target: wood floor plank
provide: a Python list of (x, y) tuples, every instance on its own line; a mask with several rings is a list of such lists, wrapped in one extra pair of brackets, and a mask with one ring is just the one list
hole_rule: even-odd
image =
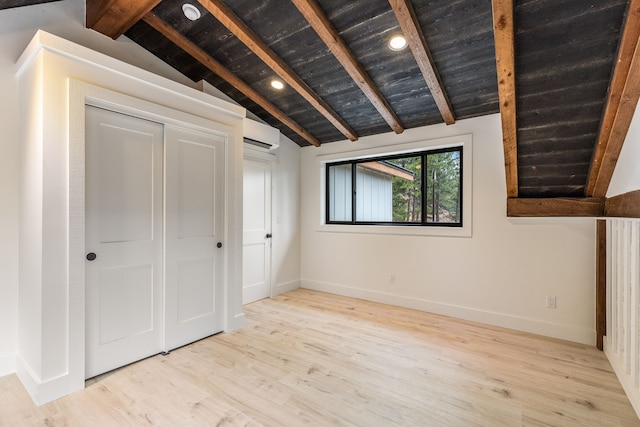
[(305, 290), (298, 290), (245, 306), (247, 327), (233, 333), (214, 336), (177, 350), (166, 356), (156, 356), (87, 381), (86, 389), (38, 408), (34, 405), (14, 374), (0, 378), (0, 426), (140, 426), (427, 426), (640, 426), (639, 421), (603, 353), (592, 347), (376, 303)]

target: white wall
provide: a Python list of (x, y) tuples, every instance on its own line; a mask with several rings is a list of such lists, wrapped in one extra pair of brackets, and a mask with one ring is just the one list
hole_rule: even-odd
[(273, 288), (276, 295), (299, 287), (300, 271), (300, 147), (289, 139), (281, 134), (280, 139), (280, 146), (273, 152), (276, 156), (275, 178), (272, 183), (273, 189), (273, 204), (274, 216), (272, 220), (273, 237), (272, 244), (272, 275), (274, 282)]
[[(16, 351), (17, 341), (18, 248), (19, 182), (19, 147), (17, 97), (17, 84), (12, 72), (13, 61), (17, 58), (7, 54), (6, 49), (11, 46), (0, 34), (0, 129), (2, 133), (0, 137), (0, 202), (0, 375), (13, 371), (13, 355)], [(4, 28), (4, 15), (0, 11), (0, 33)]]
[(607, 193), (607, 197), (611, 197), (632, 191), (640, 189), (640, 107), (637, 107), (629, 129)]
[[(318, 148), (303, 148), (301, 156), (302, 189), (301, 232), (302, 247), (301, 264), (301, 283), (303, 287), (321, 290), (430, 311), (589, 344), (595, 344), (595, 282), (594, 255), (595, 221), (591, 219), (569, 219), (507, 220), (506, 215), (506, 196), (500, 119), (498, 115), (459, 121), (451, 126), (438, 125), (405, 131), (402, 135), (388, 134), (362, 138), (356, 142), (337, 142)], [(320, 205), (321, 174), (316, 156), (470, 133), (473, 135), (473, 237), (412, 236), (342, 233), (318, 231), (323, 209)], [(557, 309), (546, 309), (546, 295), (557, 296)], [(395, 274), (395, 284), (390, 283), (390, 274)]]
[(17, 346), (18, 243), (19, 152), (20, 146), (18, 107), (19, 103), (15, 64), (18, 58), (38, 29), (44, 29), (52, 33), (182, 83), (192, 85), (191, 81), (123, 36), (117, 42), (84, 27), (84, 0), (67, 0), (58, 2), (0, 11), (0, 128), (2, 132), (0, 139), (0, 250), (0, 375), (14, 371), (14, 356)]

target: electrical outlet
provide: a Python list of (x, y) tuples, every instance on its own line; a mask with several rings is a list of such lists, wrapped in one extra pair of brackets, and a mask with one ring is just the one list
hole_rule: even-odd
[(546, 299), (546, 307), (550, 309), (556, 309), (556, 297), (554, 296), (547, 296)]
[(396, 275), (395, 273), (391, 273), (389, 277), (389, 283), (396, 283)]

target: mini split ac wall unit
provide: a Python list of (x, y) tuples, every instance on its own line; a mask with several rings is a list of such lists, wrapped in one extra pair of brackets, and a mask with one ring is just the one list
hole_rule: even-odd
[(269, 149), (274, 149), (279, 146), (280, 138), (280, 134), (279, 130), (270, 126), (245, 117), (243, 121), (243, 134), (244, 142), (253, 145)]

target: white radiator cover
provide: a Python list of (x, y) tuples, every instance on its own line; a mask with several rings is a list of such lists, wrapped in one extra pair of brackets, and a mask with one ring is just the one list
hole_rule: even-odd
[(607, 329), (604, 344), (604, 351), (636, 412), (640, 417), (640, 219), (607, 219)]

